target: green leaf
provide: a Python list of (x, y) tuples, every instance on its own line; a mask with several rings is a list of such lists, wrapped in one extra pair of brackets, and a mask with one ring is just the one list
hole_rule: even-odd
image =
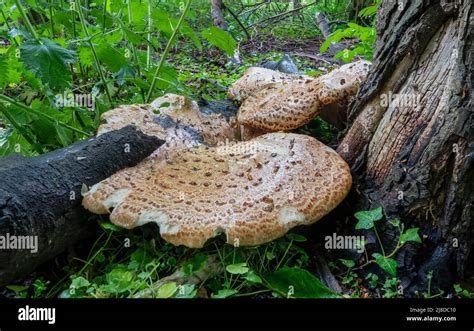
[(400, 225), (400, 220), (397, 218), (387, 221), (392, 225), (396, 227), (399, 227)]
[(252, 271), (250, 271), (246, 274), (245, 274), (243, 278), (248, 281), (252, 283), (260, 284), (262, 283), (262, 279), (256, 274)]
[(183, 272), (187, 275), (192, 275), (192, 274), (201, 270), (205, 267), (208, 257), (206, 254), (202, 253), (197, 253), (188, 260), (183, 266)]
[[(6, 56), (0, 55), (0, 72), (5, 73), (7, 73), (9, 69), (9, 68)], [(2, 88), (8, 83), (8, 76), (7, 74), (3, 74), (1, 75), (0, 76), (0, 88)]]
[(70, 288), (81, 289), (79, 288), (87, 287), (91, 284), (90, 283), (88, 280), (81, 276), (80, 276), (76, 278), (71, 282)]
[(288, 235), (287, 233), (287, 238), (296, 242), (306, 242), (307, 240), (304, 236), (297, 234), (293, 233), (289, 233)]
[(235, 264), (229, 265), (226, 267), (227, 272), (231, 273), (232, 274), (244, 274), (248, 272), (249, 270), (246, 263), (239, 263)]
[(134, 281), (133, 283), (134, 273), (127, 270), (125, 266), (121, 265), (116, 265), (118, 266), (106, 275), (107, 284), (100, 287), (103, 291), (110, 293), (122, 293), (129, 290), (135, 286)]
[(355, 229), (370, 229), (374, 227), (374, 222), (378, 221), (378, 220), (382, 219), (383, 216), (381, 207), (368, 211), (360, 211), (354, 214), (354, 215), (359, 222), (356, 225)]
[(373, 253), (372, 255), (376, 260), (376, 262), (381, 268), (392, 276), (396, 276), (398, 263), (394, 259), (388, 258), (385, 257), (378, 253)]
[(20, 295), (20, 293), (27, 290), (28, 288), (27, 286), (17, 285), (7, 285), (6, 288), (10, 290), (15, 292), (16, 295)]
[(101, 63), (103, 63), (110, 71), (114, 72), (118, 72), (122, 68), (128, 66), (128, 62), (123, 54), (119, 50), (103, 40), (96, 49), (97, 55)]
[(378, 5), (373, 5), (362, 9), (359, 13), (359, 17), (367, 17), (372, 15), (376, 13)]
[(355, 262), (352, 260), (343, 259), (339, 259), (343, 265), (349, 268), (351, 268), (355, 266)]
[(46, 38), (40, 38), (39, 40), (33, 39), (28, 40), (22, 43), (20, 47), (20, 57), (26, 68), (32, 72), (41, 79), (44, 84), (49, 84), (50, 87), (54, 89), (61, 89), (69, 86), (71, 81), (71, 74), (68, 65), (73, 63), (75, 59), (75, 52), (63, 48), (58, 44)]
[(229, 297), (237, 293), (238, 293), (238, 291), (233, 289), (223, 289), (225, 290), (220, 290), (217, 294), (212, 296), (212, 298), (220, 298), (220, 299)]
[(411, 229), (407, 229), (400, 237), (400, 243), (403, 244), (409, 241), (413, 241), (416, 242), (421, 243), (421, 239), (418, 233), (419, 228), (409, 228)]
[(104, 230), (112, 231), (117, 232), (121, 231), (121, 228), (111, 223), (107, 222), (101, 222), (100, 225)]
[(176, 292), (178, 289), (176, 282), (169, 282), (159, 287), (155, 295), (153, 296), (156, 298), (169, 298), (173, 296)]
[(263, 277), (268, 288), (285, 296), (285, 297), (306, 298), (335, 298), (340, 296), (328, 288), (316, 277), (307, 271), (302, 269), (285, 267)]
[(272, 251), (267, 251), (265, 254), (266, 259), (270, 260), (269, 261), (273, 260), (276, 256), (275, 255)]
[(233, 56), (237, 45), (236, 41), (230, 36), (228, 32), (224, 31), (217, 27), (211, 27), (202, 31), (202, 37), (208, 41), (209, 43), (225, 52), (228, 56)]
[(56, 125), (55, 126), (55, 127), (57, 134), (59, 140), (61, 144), (65, 147), (71, 144), (72, 143), (72, 139), (69, 137), (66, 131), (63, 127)]
[(324, 53), (329, 47), (330, 46), (332, 41), (331, 38), (327, 38), (329, 39), (326, 39), (320, 47), (320, 54)]

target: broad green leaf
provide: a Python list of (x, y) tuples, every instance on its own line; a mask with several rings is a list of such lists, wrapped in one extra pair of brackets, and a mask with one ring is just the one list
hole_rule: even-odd
[(367, 17), (372, 15), (376, 13), (377, 9), (377, 5), (373, 5), (362, 9), (359, 13), (359, 17)]
[(356, 225), (355, 229), (370, 229), (374, 227), (374, 222), (378, 221), (378, 220), (382, 219), (383, 216), (381, 207), (368, 211), (360, 211), (354, 214), (354, 215), (358, 221)]
[(4, 73), (7, 73), (9, 69), (9, 68), (6, 56), (0, 55), (0, 72), (2, 73), (0, 76), (0, 88), (2, 88), (8, 83), (9, 83), (8, 79), (8, 75)]
[(154, 296), (156, 298), (169, 298), (171, 297), (175, 294), (178, 289), (178, 287), (176, 283), (174, 282), (169, 282), (159, 287), (157, 291)]
[(385, 257), (378, 253), (374, 253), (371, 255), (375, 258), (376, 262), (381, 268), (392, 276), (396, 276), (398, 263), (394, 259), (388, 258)]
[(229, 265), (226, 267), (227, 272), (231, 273), (232, 274), (244, 274), (248, 272), (249, 270), (246, 263), (239, 263), (235, 264)]
[(260, 284), (262, 283), (262, 279), (252, 271), (249, 271), (249, 272), (245, 274), (243, 278), (248, 281), (252, 283)]
[(400, 242), (403, 244), (409, 241), (413, 241), (416, 242), (421, 243), (421, 239), (418, 233), (419, 228), (409, 228), (411, 229), (407, 229), (400, 237)]
[(320, 52), (321, 54), (325, 52), (329, 47), (330, 46), (332, 41), (331, 38), (327, 38), (329, 39), (326, 39), (320, 47)]
[(270, 289), (286, 297), (305, 298), (335, 298), (340, 296), (328, 288), (316, 277), (307, 271), (302, 269), (285, 267), (263, 277), (266, 285)]
[(209, 43), (225, 52), (228, 56), (233, 56), (237, 45), (236, 41), (230, 36), (228, 32), (224, 31), (217, 27), (211, 27), (202, 31), (202, 37), (208, 41)]
[(212, 296), (212, 298), (220, 298), (220, 299), (229, 297), (237, 293), (238, 293), (238, 291), (233, 289), (223, 289), (225, 290), (220, 290), (217, 294)]
[(104, 64), (110, 71), (114, 72), (118, 72), (122, 68), (128, 66), (128, 62), (124, 56), (119, 50), (103, 40), (96, 49), (98, 58), (99, 58), (100, 62)]
[(69, 86), (71, 81), (71, 74), (68, 65), (73, 63), (75, 59), (75, 52), (61, 47), (60, 45), (46, 38), (41, 38), (38, 40), (34, 39), (26, 40), (20, 47), (20, 57), (26, 68), (32, 72), (41, 79), (44, 84), (48, 84), (52, 89), (61, 89)]

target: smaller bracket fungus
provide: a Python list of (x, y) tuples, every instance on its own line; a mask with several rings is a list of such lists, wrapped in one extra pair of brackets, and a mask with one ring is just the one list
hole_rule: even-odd
[(103, 123), (98, 130), (98, 135), (130, 125), (134, 125), (144, 133), (150, 135), (169, 140), (175, 129), (187, 131), (190, 136), (194, 136), (197, 141), (201, 140), (201, 143), (213, 145), (220, 141), (227, 140), (235, 140), (238, 134), (235, 128), (235, 117), (226, 118), (226, 114), (206, 112), (201, 111), (200, 108), (196, 102), (184, 96), (173, 94), (167, 94), (156, 99), (149, 105), (124, 105), (102, 114), (101, 118)]
[(237, 119), (239, 124), (269, 132), (295, 129), (304, 125), (320, 113), (323, 107), (330, 105), (346, 103), (350, 97), (355, 96), (361, 83), (366, 77), (370, 68), (370, 62), (361, 60), (356, 62), (344, 65), (325, 75), (314, 78), (301, 76), (297, 79), (292, 79), (285, 76), (280, 77), (281, 73), (276, 72), (263, 74), (259, 71), (246, 71), (247, 77), (236, 82), (229, 90), (234, 95), (245, 97), (238, 111)]
[(132, 228), (151, 222), (159, 224), (161, 237), (172, 244), (197, 248), (202, 247), (208, 239), (224, 233), (229, 244), (256, 245), (268, 242), (282, 236), (294, 226), (316, 222), (338, 205), (349, 192), (352, 181), (349, 167), (335, 151), (309, 136), (287, 133), (272, 133), (261, 136), (250, 141), (212, 147), (202, 146), (181, 150), (173, 156), (159, 162), (149, 158), (135, 167), (126, 169), (95, 185), (84, 196), (83, 204), (86, 209), (99, 214), (106, 214), (111, 211), (110, 218), (113, 223), (125, 228)]

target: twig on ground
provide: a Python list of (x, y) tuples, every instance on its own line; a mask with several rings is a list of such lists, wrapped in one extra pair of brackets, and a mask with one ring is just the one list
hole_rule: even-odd
[(286, 16), (290, 14), (308, 7), (313, 5), (317, 3), (317, 1), (315, 1), (313, 2), (300, 7), (287, 11), (262, 20), (258, 22), (252, 24), (247, 28), (250, 28), (272, 20), (279, 18), (283, 16)]

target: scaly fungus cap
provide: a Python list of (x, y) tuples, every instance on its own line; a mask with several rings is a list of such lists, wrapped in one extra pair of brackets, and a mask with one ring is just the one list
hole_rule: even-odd
[(86, 209), (98, 214), (111, 212), (110, 218), (113, 223), (124, 228), (132, 228), (151, 222), (159, 224), (161, 237), (172, 244), (200, 248), (207, 240), (221, 233), (226, 235), (228, 244), (256, 245), (268, 242), (282, 236), (294, 226), (316, 222), (340, 203), (351, 189), (351, 177), (349, 167), (335, 151), (309, 136), (286, 133), (273, 133), (264, 135), (250, 141), (214, 147), (200, 146), (179, 151), (174, 156), (158, 162), (148, 159), (137, 166), (120, 171), (109, 178), (95, 185), (84, 196), (83, 204)]
[[(348, 98), (355, 96), (361, 83), (367, 76), (370, 66), (370, 62), (361, 60), (354, 63), (347, 64), (315, 79), (303, 78), (292, 80), (285, 80), (266, 84), (260, 89), (256, 91), (251, 86), (245, 87), (239, 83), (230, 88), (236, 95), (249, 95), (240, 106), (237, 117), (238, 124), (270, 132), (295, 129), (302, 126), (310, 121), (319, 114), (322, 106), (347, 102)], [(248, 76), (244, 81), (255, 81), (259, 79)], [(236, 91), (240, 88), (245, 89)]]

